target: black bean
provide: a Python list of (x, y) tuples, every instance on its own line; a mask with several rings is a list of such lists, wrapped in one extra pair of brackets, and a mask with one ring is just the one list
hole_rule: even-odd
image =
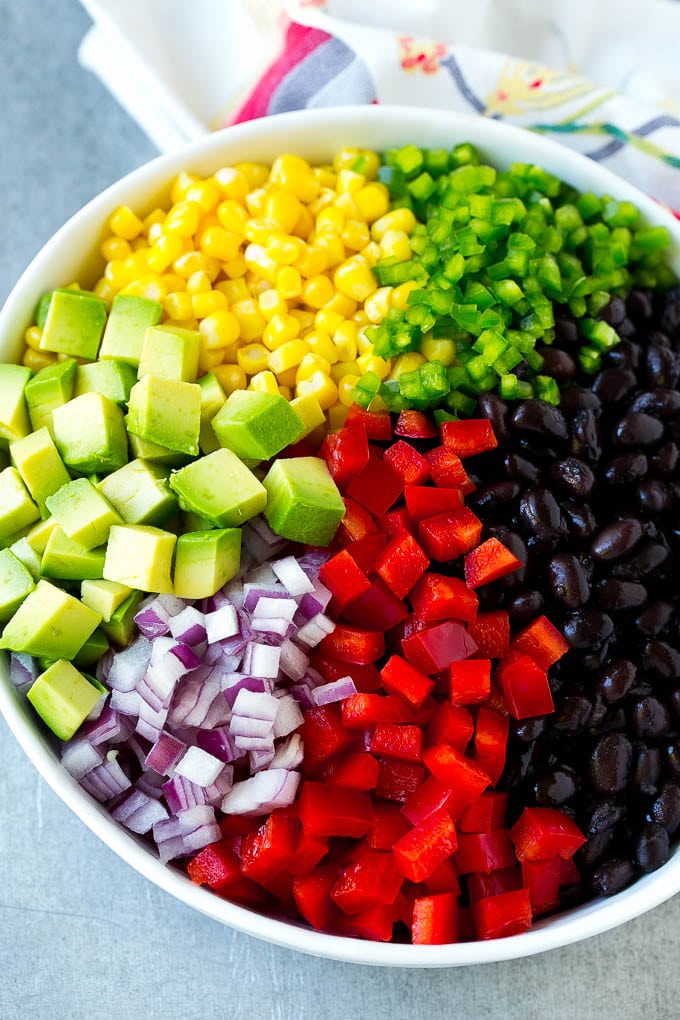
[(631, 553), (642, 537), (642, 529), (639, 521), (634, 518), (621, 518), (603, 527), (594, 538), (590, 546), (590, 552), (594, 559), (600, 562), (609, 562), (617, 560)]
[(573, 734), (581, 732), (585, 728), (589, 721), (593, 711), (592, 701), (582, 694), (571, 694), (564, 697), (556, 707), (556, 713), (554, 719), (554, 726), (556, 730)]
[(516, 739), (523, 743), (530, 744), (537, 740), (539, 736), (543, 733), (546, 723), (546, 717), (540, 716), (513, 722), (513, 734)]
[(609, 705), (615, 704), (624, 698), (635, 682), (637, 671), (635, 664), (628, 658), (618, 658), (606, 666), (598, 676), (597, 689), (605, 702)]
[[(588, 650), (575, 657), (577, 663), (577, 667), (587, 672), (591, 672), (599, 669), (607, 660), (610, 653), (611, 635), (598, 646), (589, 647)], [(596, 725), (600, 723), (606, 710), (606, 705), (603, 704), (602, 713), (598, 714), (597, 707), (597, 697), (596, 702), (591, 719), (591, 724)]]
[(558, 807), (572, 800), (577, 794), (579, 785), (576, 773), (569, 766), (564, 765), (554, 770), (545, 773), (534, 783), (534, 795), (536, 803), (543, 806)]
[(650, 459), (651, 467), (654, 473), (665, 479), (670, 479), (676, 471), (680, 457), (680, 452), (675, 442), (669, 440), (661, 445)]
[(629, 782), (632, 762), (632, 744), (626, 735), (621, 733), (610, 733), (600, 738), (593, 749), (589, 765), (589, 775), (592, 786), (599, 793), (608, 795), (620, 793), (624, 790)]
[(641, 347), (631, 339), (635, 334), (635, 329), (629, 319), (625, 319), (618, 330), (621, 341), (608, 354), (608, 364), (627, 368), (635, 371), (639, 368), (641, 357)]
[(647, 600), (647, 589), (641, 584), (631, 581), (625, 581), (614, 579), (609, 579), (599, 583), (597, 587), (597, 600), (600, 606), (609, 612), (639, 609)]
[(649, 695), (635, 701), (630, 708), (632, 726), (638, 736), (644, 739), (659, 739), (668, 733), (674, 724), (669, 708), (656, 697)]
[(670, 850), (669, 838), (665, 829), (656, 822), (645, 822), (633, 844), (633, 855), (640, 869), (646, 873), (652, 872), (664, 864), (668, 858)]
[(626, 727), (626, 714), (623, 707), (619, 706), (615, 706), (607, 710), (602, 720), (599, 724), (596, 731), (598, 733), (605, 733), (613, 731), (623, 731)]
[(608, 829), (588, 837), (587, 841), (579, 850), (576, 859), (578, 868), (581, 872), (589, 873), (607, 856), (615, 837), (615, 833), (612, 829)]
[(670, 694), (668, 698), (668, 702), (670, 707), (677, 717), (680, 718), (680, 689), (674, 689)]
[(488, 392), (478, 396), (478, 405), (482, 416), (486, 418), (491, 422), (494, 433), (499, 442), (505, 442), (509, 437), (509, 411), (508, 406), (500, 397), (492, 393)]
[(538, 351), (544, 359), (544, 362), (541, 370), (543, 374), (550, 376), (556, 380), (561, 386), (570, 381), (575, 375), (577, 366), (573, 358), (566, 351), (553, 347), (541, 347)]
[(555, 462), (550, 469), (550, 476), (556, 486), (568, 495), (579, 501), (586, 500), (591, 493), (595, 484), (595, 476), (590, 466), (578, 459), (571, 457)]
[(616, 327), (622, 322), (626, 315), (626, 307), (624, 302), (619, 296), (612, 296), (607, 304), (600, 313), (600, 317), (611, 326)]
[(521, 489), (520, 484), (514, 480), (504, 480), (490, 483), (479, 487), (475, 493), (467, 497), (467, 505), (481, 516), (491, 513), (519, 496)]
[(659, 542), (646, 541), (641, 543), (636, 552), (623, 562), (614, 564), (612, 571), (613, 575), (627, 579), (635, 580), (657, 573), (665, 564), (669, 556), (669, 550)]
[(655, 638), (647, 642), (644, 647), (642, 661), (644, 668), (653, 676), (665, 681), (671, 681), (680, 679), (680, 651), (664, 641)]
[(615, 426), (613, 437), (615, 444), (622, 447), (643, 447), (653, 445), (661, 439), (664, 430), (663, 425), (658, 419), (642, 412), (630, 411)]
[(566, 421), (560, 409), (541, 400), (535, 399), (531, 399), (521, 402), (512, 415), (512, 424), (515, 429), (522, 434), (541, 439), (566, 439), (568, 434)]
[(532, 487), (526, 491), (520, 502), (520, 517), (527, 530), (541, 540), (550, 541), (567, 534), (567, 527), (555, 497), (547, 487), (539, 484)]
[(604, 404), (621, 402), (635, 387), (638, 379), (634, 372), (627, 368), (621, 367), (613, 367), (602, 370), (595, 378), (593, 384), (593, 390)]
[(505, 472), (509, 477), (526, 481), (533, 483), (539, 480), (541, 472), (539, 468), (531, 461), (515, 453), (507, 453), (503, 459), (503, 465)]
[(661, 328), (671, 336), (675, 336), (680, 328), (680, 285), (675, 285), (667, 291), (663, 297), (663, 306), (660, 319)]
[(543, 595), (537, 589), (524, 589), (514, 596), (506, 608), (513, 626), (519, 628), (526, 626), (542, 612), (544, 605)]
[(660, 824), (670, 836), (680, 827), (680, 786), (676, 783), (666, 783), (659, 792), (650, 809), (651, 820)]
[(662, 388), (658, 388), (640, 393), (635, 398), (630, 406), (630, 411), (641, 412), (664, 419), (675, 418), (680, 412), (680, 392), (674, 389)]
[(595, 463), (600, 459), (602, 450), (601, 445), (601, 437), (596, 415), (593, 410), (585, 409), (576, 412), (571, 420), (569, 429), (570, 435), (569, 451), (571, 455), (591, 463)]
[(597, 528), (597, 523), (594, 515), (590, 507), (586, 504), (581, 505), (566, 499), (562, 506), (562, 510), (571, 536), (578, 541), (584, 541), (590, 538), (595, 532)]
[(588, 835), (592, 835), (609, 830), (616, 826), (624, 818), (624, 809), (622, 805), (614, 801), (607, 799), (597, 801), (591, 812), (584, 824), (583, 829)]
[(674, 608), (672, 604), (664, 600), (657, 600), (649, 605), (635, 620), (636, 629), (646, 636), (655, 636), (661, 633), (665, 629), (669, 622), (673, 613)]
[(644, 337), (644, 341), (649, 348), (654, 347), (671, 348), (671, 342), (670, 337), (662, 330), (652, 328), (654, 329), (645, 330), (643, 337)]
[(673, 778), (680, 779), (680, 740), (676, 739), (667, 743), (662, 750), (663, 761), (666, 772)]
[(680, 375), (680, 368), (677, 355), (669, 347), (656, 344), (649, 347), (646, 356), (646, 372), (649, 385), (653, 387), (664, 387), (673, 388), (677, 385)]
[(645, 479), (638, 487), (636, 493), (636, 504), (641, 514), (651, 516), (657, 516), (667, 511), (673, 503), (673, 497), (671, 489), (662, 481), (658, 479)]
[(579, 410), (583, 410), (588, 409), (596, 411), (601, 411), (601, 402), (599, 398), (590, 388), (578, 387), (571, 387), (562, 391), (560, 405), (564, 412), (570, 415)]
[(635, 322), (640, 323), (652, 318), (653, 312), (653, 307), (651, 295), (647, 292), (636, 288), (631, 290), (626, 299), (626, 311), (628, 316)]
[(559, 343), (566, 344), (570, 344), (577, 343), (579, 339), (578, 329), (573, 319), (561, 316), (556, 316), (555, 321), (555, 336)]
[(622, 858), (613, 858), (598, 867), (592, 874), (590, 878), (590, 885), (594, 895), (606, 897), (613, 895), (624, 889), (634, 879), (635, 871), (632, 861)]
[(611, 484), (626, 484), (643, 479), (648, 472), (648, 461), (646, 456), (639, 452), (632, 452), (614, 457), (604, 469), (604, 477)]
[(547, 582), (550, 593), (565, 608), (569, 610), (578, 609), (586, 603), (590, 596), (590, 589), (586, 575), (582, 565), (574, 555), (567, 553), (562, 553), (552, 556), (548, 561), (546, 571)]
[(631, 783), (632, 792), (639, 795), (653, 795), (656, 791), (661, 772), (662, 762), (660, 749), (653, 747), (649, 747), (642, 743), (637, 743), (634, 749), (634, 762)]
[(600, 646), (613, 634), (614, 626), (611, 617), (604, 613), (596, 610), (582, 610), (567, 617), (563, 629), (565, 635), (573, 648), (589, 650)]

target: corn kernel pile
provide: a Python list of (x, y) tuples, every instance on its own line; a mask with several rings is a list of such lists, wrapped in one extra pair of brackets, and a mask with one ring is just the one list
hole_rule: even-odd
[[(183, 172), (173, 182), (170, 209), (155, 209), (142, 220), (127, 206), (118, 207), (109, 220), (110, 234), (100, 247), (107, 266), (93, 291), (109, 305), (117, 294), (133, 294), (162, 302), (164, 321), (202, 334), (201, 372), (214, 372), (227, 394), (244, 388), (282, 394), (288, 399), (308, 395), (315, 397), (327, 415), (331, 429), (340, 427), (352, 402), (352, 391), (362, 373), (373, 371), (383, 380), (414, 369), (426, 359), (421, 354), (406, 354), (390, 362), (374, 355), (363, 327), (379, 323), (391, 308), (404, 308), (415, 282), (379, 288), (371, 269), (381, 258), (411, 258), (410, 234), (416, 224), (412, 211), (402, 208), (391, 210), (387, 188), (376, 179), (381, 159), (375, 152), (347, 148), (339, 152), (331, 166), (314, 167), (296, 155), (280, 155), (270, 167), (250, 162), (224, 167), (205, 179)], [(35, 370), (55, 359), (39, 349), (40, 329), (35, 325), (27, 331), (24, 363)], [(361, 173), (353, 169), (360, 159)]]

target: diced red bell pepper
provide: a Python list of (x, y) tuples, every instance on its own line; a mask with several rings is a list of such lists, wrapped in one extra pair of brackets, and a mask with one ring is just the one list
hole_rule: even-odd
[(456, 893), (449, 892), (417, 898), (414, 903), (412, 930), (412, 943), (423, 945), (437, 945), (454, 943), (458, 941), (459, 934), (458, 913), (458, 898)]
[(514, 659), (505, 659), (500, 663), (499, 673), (504, 699), (510, 712), (515, 718), (520, 719), (547, 714), (555, 710), (547, 674), (526, 654)]
[(365, 693), (378, 691), (381, 686), (381, 678), (375, 666), (369, 664), (364, 666), (356, 664), (343, 662), (316, 653), (310, 660), (312, 667), (320, 672), (326, 680), (330, 682), (350, 675), (354, 682), (358, 692)]
[(541, 669), (546, 670), (563, 656), (570, 648), (570, 644), (561, 632), (544, 616), (539, 616), (513, 639), (512, 649), (529, 656)]
[(383, 458), (400, 476), (405, 484), (423, 484), (429, 480), (429, 467), (424, 457), (411, 445), (400, 440), (385, 450)]
[(303, 782), (299, 800), (299, 808), (300, 818), (305, 834), (318, 837), (333, 836), (363, 836), (368, 832), (373, 822), (373, 810), (371, 800), (366, 793), (342, 787), (334, 787), (331, 796), (325, 783), (318, 783), (307, 780)]
[(452, 488), (437, 488), (430, 486), (407, 484), (404, 489), (406, 505), (409, 516), (415, 524), (437, 515), (459, 512), (463, 506), (463, 497), (459, 490)]
[(377, 517), (383, 516), (402, 494), (404, 487), (404, 482), (394, 469), (387, 463), (370, 454), (368, 465), (355, 475), (348, 487), (347, 493), (351, 499), (355, 500)]
[(490, 693), (491, 663), (489, 659), (476, 658), (451, 663), (449, 668), (450, 676), (450, 697), (453, 704), (458, 705), (476, 704), (485, 701)]
[(337, 879), (338, 867), (335, 862), (322, 865), (306, 875), (296, 878), (293, 884), (293, 891), (296, 905), (303, 918), (314, 928), (320, 930), (328, 927), (331, 922), (340, 916), (340, 912), (330, 895), (331, 890)]
[(335, 755), (349, 748), (354, 742), (354, 735), (348, 732), (343, 722), (343, 712), (338, 702), (309, 710), (305, 715), (303, 724), (300, 730), (304, 748), (304, 769), (307, 774), (312, 773), (325, 764)]
[(262, 880), (261, 887), (277, 899), (279, 907), (287, 911), (294, 910), (295, 906), (294, 891), (293, 889), (295, 877), (287, 869), (280, 872), (271, 878), (266, 880)]
[(330, 786), (341, 786), (366, 792), (375, 788), (379, 775), (379, 763), (372, 754), (364, 752), (347, 755), (335, 762), (331, 763), (324, 773), (324, 779)]
[(474, 873), (467, 876), (467, 887), (471, 903), (479, 900), (522, 889), (522, 877), (519, 869), (515, 863), (510, 867), (486, 873)]
[(347, 623), (357, 626), (367, 627), (375, 631), (389, 632), (408, 617), (408, 605), (393, 593), (381, 578), (375, 576), (371, 582), (370, 588), (345, 608), (343, 616)]
[(341, 702), (342, 723), (346, 729), (355, 730), (364, 730), (372, 728), (378, 723), (385, 722), (412, 724), (414, 720), (413, 709), (404, 699), (397, 695), (390, 695), (384, 696), (372, 693), (361, 694), (357, 693), (348, 697)]
[(458, 455), (445, 446), (439, 446), (425, 453), (425, 458), (430, 469), (431, 478), (436, 486), (459, 489), (465, 495), (475, 491), (475, 486), (469, 477)]
[(427, 675), (447, 670), (451, 662), (465, 659), (475, 654), (477, 647), (465, 628), (457, 622), (446, 621), (416, 633), (402, 640), (402, 651), (410, 663)]
[(508, 794), (500, 791), (491, 791), (481, 795), (473, 804), (468, 807), (461, 817), (458, 823), (458, 828), (461, 833), (488, 833), (502, 828), (506, 824), (507, 812)]
[(478, 655), (491, 658), (503, 658), (507, 653), (510, 647), (510, 625), (508, 613), (504, 610), (495, 610), (486, 612), (479, 612), (475, 620), (469, 623), (468, 630), (478, 646)]
[(422, 411), (409, 409), (400, 411), (394, 427), (394, 434), (413, 439), (433, 439), (439, 437), (439, 429), (431, 417)]
[(405, 803), (424, 779), (426, 770), (419, 764), (391, 759), (380, 759), (380, 773), (375, 793), (379, 798), (397, 803)]
[(328, 851), (328, 840), (321, 837), (310, 836), (300, 831), (295, 853), (288, 867), (289, 871), (293, 877), (305, 875), (315, 868), (326, 855)]
[(332, 929), (335, 934), (373, 941), (389, 942), (392, 938), (394, 924), (398, 917), (398, 913), (394, 905), (390, 904), (382, 906), (374, 907), (350, 916), (341, 914), (339, 919)]
[(428, 572), (418, 581), (409, 594), (409, 599), (415, 613), (425, 622), (436, 622), (447, 619), (459, 620), (471, 624), (477, 618), (478, 598), (459, 578)]
[(321, 457), (325, 460), (328, 470), (339, 489), (343, 492), (354, 477), (362, 471), (368, 463), (369, 457), (369, 451), (366, 430), (361, 424), (350, 427), (345, 427), (334, 433), (329, 434), (325, 439), (319, 452)]
[(442, 443), (462, 458), (470, 457), (496, 448), (498, 443), (490, 422), (485, 419), (467, 419), (469, 420), (449, 421), (443, 422), (441, 426)]
[(216, 892), (226, 891), (235, 882), (241, 879), (240, 861), (234, 852), (225, 840), (205, 846), (187, 865), (187, 871), (192, 881), (198, 885), (206, 885)]
[(319, 573), (320, 580), (331, 592), (335, 600), (339, 612), (349, 603), (370, 589), (371, 582), (346, 548), (333, 556), (321, 566)]
[(398, 599), (403, 599), (428, 568), (429, 564), (429, 559), (422, 548), (411, 534), (403, 533), (392, 540), (378, 557), (375, 564), (376, 571), (388, 587)]
[(566, 814), (557, 808), (525, 808), (517, 822), (510, 831), (510, 836), (515, 846), (516, 855), (519, 861), (530, 860), (548, 860), (555, 857), (570, 858), (587, 840), (574, 821)]
[(280, 812), (273, 812), (255, 834), (245, 835), (241, 848), (241, 871), (246, 877), (259, 882), (264, 883), (289, 867), (297, 848), (299, 824), (296, 820)]
[(430, 745), (449, 744), (460, 752), (464, 752), (473, 735), (474, 729), (474, 723), (470, 712), (463, 708), (452, 705), (450, 701), (444, 701), (439, 705), (427, 727), (427, 740)]
[(343, 544), (360, 540), (377, 532), (377, 526), (373, 517), (365, 508), (355, 501), (344, 497), (345, 513), (339, 527), (337, 534)]
[(464, 570), (466, 582), (470, 588), (476, 588), (496, 580), (521, 568), (523, 564), (511, 551), (496, 538), (489, 538), (480, 545), (468, 552), (464, 559)]
[(428, 769), (439, 781), (453, 789), (457, 796), (469, 803), (473, 803), (490, 784), (490, 778), (486, 772), (475, 763), (447, 744), (440, 744), (426, 749), (423, 753), (423, 759)]
[(505, 766), (509, 728), (509, 720), (507, 716), (488, 708), (484, 705), (479, 708), (476, 721), (474, 742), (475, 754), (475, 759), (489, 775), (494, 785), (499, 781)]
[(374, 662), (384, 654), (385, 649), (384, 636), (381, 632), (366, 630), (341, 624), (336, 624), (335, 630), (324, 638), (318, 646), (320, 652), (330, 657), (357, 664), (364, 665)]
[(410, 829), (411, 825), (403, 815), (397, 803), (390, 803), (377, 800), (374, 805), (375, 818), (373, 824), (366, 837), (368, 843), (373, 849), (391, 850), (394, 843)]
[(514, 866), (516, 861), (512, 843), (507, 829), (502, 829), (491, 833), (479, 833), (459, 834), (455, 863), (460, 874), (468, 874), (474, 872), (489, 872)]
[(416, 708), (421, 706), (434, 689), (434, 683), (431, 679), (415, 668), (403, 658), (397, 655), (392, 655), (380, 672), (382, 683), (386, 691), (400, 695)]
[(346, 551), (364, 573), (368, 574), (372, 572), (375, 565), (375, 561), (386, 546), (388, 541), (385, 536), (376, 532), (372, 534), (367, 535), (360, 539), (351, 542), (345, 546)]
[(430, 776), (418, 787), (401, 809), (405, 817), (414, 825), (420, 824), (436, 811), (447, 806), (448, 802), (454, 797), (454, 792), (448, 787), (439, 782), (436, 778)]
[(393, 903), (397, 896), (403, 881), (392, 853), (372, 851), (363, 854), (360, 860), (340, 869), (337, 879), (331, 891), (331, 897), (345, 914), (354, 914), (371, 908)]
[(370, 748), (372, 753), (387, 758), (411, 762), (422, 762), (422, 745), (423, 737), (422, 730), (416, 726), (387, 723), (378, 723), (374, 729)]
[(400, 506), (381, 517), (379, 523), (381, 531), (388, 541), (405, 533), (413, 534), (415, 530), (415, 526), (409, 515), (406, 506)]
[(560, 885), (569, 885), (581, 882), (581, 876), (575, 863), (572, 858), (560, 858)]
[(437, 893), (450, 892), (460, 896), (460, 887), (453, 857), (449, 857), (444, 861), (425, 879), (423, 884), (429, 893)]
[(401, 873), (407, 878), (415, 882), (423, 881), (434, 871), (436, 867), (455, 852), (457, 845), (455, 825), (445, 808), (431, 814), (423, 823), (412, 829), (396, 842), (393, 848), (393, 852)]
[(482, 524), (478, 517), (468, 508), (464, 507), (456, 511), (438, 514), (430, 517), (420, 523), (418, 529), (418, 537), (427, 553), (437, 562), (446, 562), (477, 548), (482, 532)]
[(345, 427), (359, 425), (363, 426), (369, 439), (380, 441), (388, 441), (392, 439), (392, 427), (389, 412), (373, 412), (367, 411), (354, 403), (349, 409), (345, 423)]
[(532, 916), (528, 891), (524, 888), (479, 900), (473, 904), (472, 911), (478, 938), (484, 940), (518, 934), (528, 930), (531, 926)]
[(560, 904), (561, 866), (562, 862), (560, 858), (544, 861), (536, 861), (526, 860), (522, 862), (522, 884), (528, 891), (534, 916), (556, 909)]

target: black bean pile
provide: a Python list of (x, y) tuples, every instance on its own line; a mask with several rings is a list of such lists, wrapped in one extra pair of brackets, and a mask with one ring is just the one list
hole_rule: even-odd
[(479, 399), (481, 413), (492, 421), (500, 448), (469, 463), (478, 490), (466, 499), (484, 523), (484, 538), (496, 536), (525, 563), (522, 569), (480, 590), (481, 609), (506, 608), (515, 630), (544, 612), (566, 635), (572, 648), (550, 672), (556, 711), (552, 716), (513, 722), (504, 782), (516, 815), (525, 805), (556, 806), (572, 815), (588, 839), (576, 859), (584, 884), (571, 890), (571, 902), (617, 892), (642, 873), (654, 871), (668, 859), (673, 839), (680, 836), (680, 389), (680, 286), (661, 294), (633, 290), (626, 301), (614, 297), (601, 316), (624, 338), (604, 359), (600, 374), (588, 377), (577, 365), (577, 326), (568, 317), (557, 319), (555, 345), (543, 350), (545, 369), (565, 388), (559, 409), (534, 399), (508, 405), (491, 393)]

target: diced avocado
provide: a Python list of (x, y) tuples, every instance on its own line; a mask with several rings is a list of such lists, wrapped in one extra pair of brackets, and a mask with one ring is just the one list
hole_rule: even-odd
[(212, 426), (220, 445), (231, 450), (240, 457), (255, 461), (268, 460), (287, 446), (297, 441), (304, 433), (304, 425), (289, 403), (282, 395), (246, 390), (236, 390), (227, 399), (222, 408), (213, 419)]
[(128, 439), (130, 448), (135, 458), (171, 467), (179, 467), (189, 462), (190, 456), (186, 454), (176, 452), (158, 444), (149, 442), (129, 432)]
[(177, 501), (168, 484), (169, 468), (139, 459), (135, 459), (117, 471), (107, 476), (98, 483), (97, 487), (119, 514), (125, 524), (144, 524), (161, 525), (177, 510)]
[(100, 615), (104, 623), (108, 623), (115, 610), (132, 594), (132, 590), (129, 586), (107, 580), (100, 579), (96, 580), (83, 580), (81, 587), (81, 601)]
[[(73, 660), (73, 664), (79, 669), (86, 669), (94, 667), (109, 648), (109, 641), (105, 633), (101, 628), (97, 628), (84, 644)], [(106, 688), (101, 687), (101, 692), (106, 694)], [(92, 683), (94, 678), (88, 677), (88, 680)]]
[(224, 404), (226, 399), (226, 395), (217, 377), (211, 372), (196, 381), (201, 388), (201, 421), (199, 439), (199, 445), (202, 453), (207, 454), (219, 448), (219, 443), (212, 427), (212, 420)]
[(172, 593), (173, 589), (171, 577), (172, 562), (177, 536), (171, 533), (154, 527), (141, 525), (114, 525), (110, 532), (103, 575), (105, 579), (114, 581), (142, 591), (162, 593)]
[(54, 292), (71, 294), (77, 297), (96, 298), (97, 296), (94, 292), (82, 289), (78, 287), (61, 287), (45, 293), (41, 297), (36, 308), (35, 315), (35, 321), (42, 332), (44, 328)]
[(44, 426), (52, 430), (52, 412), (72, 399), (74, 390), (77, 364), (76, 359), (69, 359), (40, 369), (26, 385), (25, 396), (32, 428), (36, 430)]
[(149, 375), (145, 375), (132, 389), (129, 402), (129, 411), (126, 422), (128, 431), (143, 439), (160, 445), (177, 452), (195, 456), (199, 454), (198, 440), (200, 429), (201, 390), (197, 384)]
[(42, 350), (95, 360), (97, 356), (107, 317), (106, 303), (95, 296), (88, 296), (68, 290), (53, 291), (39, 346)]
[(169, 325), (149, 327), (145, 335), (138, 370), (138, 379), (148, 374), (168, 379), (195, 383), (197, 378), (199, 357), (201, 348), (201, 336), (199, 332)]
[(36, 502), (43, 517), (47, 516), (45, 500), (70, 481), (70, 476), (63, 462), (47, 428), (44, 427), (11, 444), (10, 451), (12, 460), (29, 492)]
[(45, 520), (41, 521), (33, 526), (28, 533), (27, 540), (31, 547), (38, 555), (42, 556), (46, 547), (50, 535), (54, 529), (58, 527), (57, 521), (54, 518), (50, 517)]
[(125, 429), (122, 410), (108, 398), (100, 394), (86, 393), (55, 409), (52, 414), (53, 435), (59, 452), (68, 467), (83, 474), (107, 473), (122, 467), (127, 461), (127, 435)]
[(41, 579), (7, 624), (0, 640), (0, 648), (56, 659), (61, 658), (72, 659), (100, 623), (100, 616), (71, 595), (47, 581)]
[(40, 511), (31, 498), (16, 468), (9, 467), (0, 472), (0, 540), (6, 539), (20, 532), (40, 518)]
[(136, 632), (135, 616), (144, 594), (140, 591), (133, 591), (131, 595), (115, 610), (108, 622), (102, 623), (102, 629), (112, 644), (123, 646), (129, 644)]
[(314, 456), (278, 460), (272, 465), (263, 482), (268, 498), (265, 515), (270, 527), (278, 534), (293, 541), (316, 546), (325, 546), (330, 542), (345, 512), (343, 500), (323, 460)]
[(24, 536), (10, 545), (9, 549), (14, 555), (21, 562), (31, 575), (34, 581), (39, 580), (41, 571), (41, 556), (32, 547), (27, 536)]
[(316, 398), (311, 394), (297, 397), (291, 400), (290, 405), (302, 422), (304, 429), (301, 438), (308, 436), (319, 426), (325, 423), (326, 420), (324, 412)]
[(36, 679), (27, 692), (27, 697), (39, 715), (50, 729), (63, 741), (71, 739), (101, 698), (101, 692), (78, 670), (71, 663), (62, 658), (56, 661)]
[(213, 521), (221, 528), (238, 526), (264, 509), (267, 497), (264, 487), (232, 451), (225, 449), (220, 449), (186, 466), (173, 474), (170, 479), (170, 486), (177, 493), (182, 509), (196, 513)]
[(61, 580), (72, 580), (95, 579), (102, 577), (105, 558), (105, 546), (101, 545), (97, 548), (87, 549), (66, 536), (62, 529), (58, 526), (50, 533), (41, 563), (41, 574), (45, 577)]
[(136, 374), (134, 367), (121, 360), (100, 361), (79, 365), (76, 372), (75, 397), (90, 392), (99, 393), (107, 397), (115, 403), (120, 404), (127, 403), (131, 389), (136, 381)]
[(196, 599), (212, 596), (228, 581), (238, 573), (240, 562), (241, 528), (224, 529), (182, 534), (177, 541), (174, 576), (174, 594), (182, 598)]
[(162, 304), (139, 296), (119, 294), (114, 298), (102, 342), (99, 355), (100, 359), (118, 359), (136, 367), (139, 363), (146, 330), (160, 322), (162, 314)]
[(107, 542), (111, 525), (124, 523), (121, 517), (96, 487), (87, 478), (79, 478), (69, 482), (47, 499), (47, 506), (50, 511), (67, 537), (87, 550), (92, 549)]
[(0, 538), (0, 549), (10, 548), (27, 536), (30, 530), (30, 526), (25, 528), (21, 529), (4, 538)]
[(191, 511), (183, 512), (183, 519), (180, 534), (197, 531), (209, 531), (217, 528), (217, 525), (211, 520)]
[(26, 386), (33, 374), (29, 368), (13, 364), (0, 364), (0, 443), (6, 444), (27, 435), (31, 430), (25, 395)]
[(21, 561), (8, 549), (0, 550), (0, 622), (4, 623), (11, 618), (19, 606), (35, 587), (33, 577)]

